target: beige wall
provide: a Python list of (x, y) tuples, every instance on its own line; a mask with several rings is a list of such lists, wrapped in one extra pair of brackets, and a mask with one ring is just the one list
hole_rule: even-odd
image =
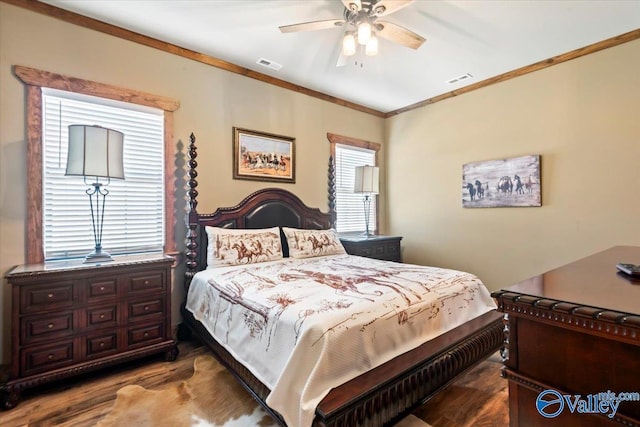
[[(199, 211), (205, 213), (221, 206), (234, 205), (252, 191), (275, 184), (233, 180), (231, 167), (232, 149), (232, 127), (236, 126), (295, 137), (297, 156), (296, 184), (280, 185), (296, 193), (309, 205), (327, 210), (327, 165), (329, 153), (328, 132), (383, 143), (385, 123), (382, 119), (238, 75), (37, 14), (0, 2), (0, 273), (5, 274), (13, 265), (25, 263), (26, 160), (25, 93), (23, 84), (12, 75), (11, 66), (20, 65), (179, 99), (181, 106), (175, 113), (175, 141), (180, 151), (182, 164), (191, 131), (197, 136), (199, 171)], [(10, 293), (5, 280), (0, 293), (2, 360), (9, 359), (9, 337)], [(174, 325), (178, 318), (178, 311), (182, 298), (181, 268), (175, 273), (173, 299)], [(186, 232), (183, 223), (184, 212), (177, 212), (176, 237), (179, 249), (183, 249)], [(183, 173), (178, 178), (177, 202), (186, 208)]]
[[(389, 231), (404, 236), (404, 261), (466, 270), (475, 273), (493, 290), (614, 245), (640, 245), (640, 44), (637, 40), (388, 119), (386, 133)], [(462, 164), (470, 162), (519, 156), (540, 153), (542, 166), (542, 207), (465, 209), (461, 205)]]

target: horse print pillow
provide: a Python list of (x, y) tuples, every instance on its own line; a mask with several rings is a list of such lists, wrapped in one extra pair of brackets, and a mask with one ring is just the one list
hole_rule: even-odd
[(289, 249), (289, 256), (293, 258), (305, 258), (330, 255), (345, 254), (346, 252), (337, 235), (335, 229), (323, 230), (306, 230), (283, 227), (283, 231), (285, 235)]
[(208, 237), (207, 258), (207, 268), (223, 266), (257, 263), (282, 259), (283, 255), (280, 237), (279, 228), (275, 227), (267, 229), (230, 229), (206, 226), (205, 229)]

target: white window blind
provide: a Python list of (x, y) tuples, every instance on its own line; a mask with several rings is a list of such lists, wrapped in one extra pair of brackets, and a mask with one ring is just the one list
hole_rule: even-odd
[(43, 239), (45, 260), (82, 257), (92, 251), (95, 245), (92, 226), (89, 198), (85, 191), (91, 186), (86, 184), (83, 177), (65, 176), (68, 142), (68, 126), (72, 124), (98, 125), (124, 133), (124, 180), (114, 179), (105, 188), (110, 192), (106, 197), (102, 243), (103, 249), (112, 255), (163, 251), (164, 239), (164, 119), (162, 110), (132, 104), (54, 90), (43, 90)]
[[(338, 232), (353, 232), (366, 231), (363, 198), (363, 194), (354, 193), (355, 169), (358, 166), (370, 165), (375, 167), (375, 151), (341, 144), (336, 144), (336, 158), (335, 162), (336, 170), (336, 207), (337, 219), (336, 228)], [(369, 230), (373, 233), (376, 229), (376, 213), (377, 197), (372, 195), (369, 223)]]

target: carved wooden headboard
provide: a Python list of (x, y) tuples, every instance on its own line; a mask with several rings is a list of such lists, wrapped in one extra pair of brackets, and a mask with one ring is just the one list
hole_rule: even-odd
[[(206, 268), (207, 238), (204, 227), (209, 226), (244, 229), (270, 228), (274, 226), (310, 229), (326, 229), (335, 226), (335, 174), (333, 158), (329, 157), (328, 188), (329, 213), (323, 213), (317, 208), (312, 208), (306, 205), (294, 194), (284, 189), (274, 188), (261, 189), (244, 198), (237, 206), (218, 208), (215, 212), (207, 214), (198, 214), (197, 209), (197, 160), (197, 149), (195, 145), (195, 137), (192, 133), (190, 137), (188, 169), (189, 203), (186, 261), (185, 288), (188, 289), (191, 279), (196, 272)], [(283, 243), (283, 252), (288, 256), (288, 249), (285, 239), (281, 236)]]

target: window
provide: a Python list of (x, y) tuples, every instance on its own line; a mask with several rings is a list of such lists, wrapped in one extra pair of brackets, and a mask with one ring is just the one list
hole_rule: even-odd
[[(380, 148), (380, 144), (329, 133), (326, 135), (331, 145), (331, 152), (335, 162), (336, 199), (335, 208), (337, 216), (336, 223), (337, 232), (354, 232), (365, 231), (365, 217), (363, 199), (363, 195), (354, 193), (355, 170), (357, 166), (369, 165), (376, 166), (376, 154)], [(370, 209), (369, 230), (373, 231), (377, 230), (377, 197), (373, 195)]]
[(89, 186), (82, 177), (65, 176), (68, 143), (68, 126), (72, 124), (83, 124), (96, 125), (124, 132), (124, 160), (125, 180), (113, 179), (106, 188), (109, 192), (106, 198), (102, 244), (106, 251), (113, 255), (146, 252), (162, 252), (164, 244), (164, 119), (162, 110), (113, 100), (49, 89), (44, 89), (42, 98), (43, 106), (43, 243), (45, 260), (81, 257), (90, 252), (94, 245), (89, 199), (85, 191)]
[(177, 250), (173, 231), (175, 226), (175, 184), (174, 179), (176, 167), (177, 148), (173, 136), (173, 114), (180, 106), (179, 101), (166, 97), (139, 91), (22, 66), (14, 65), (13, 70), (16, 77), (25, 85), (26, 93), (27, 162), (26, 167), (28, 181), (26, 230), (26, 263), (31, 264), (43, 263), (44, 259), (42, 202), (44, 198), (43, 193), (44, 157), (43, 90), (52, 89), (99, 97), (106, 100), (123, 101), (132, 104), (160, 109), (163, 113), (164, 133), (163, 139), (164, 155), (164, 228), (165, 232), (164, 253), (176, 256), (178, 263), (180, 254)]

